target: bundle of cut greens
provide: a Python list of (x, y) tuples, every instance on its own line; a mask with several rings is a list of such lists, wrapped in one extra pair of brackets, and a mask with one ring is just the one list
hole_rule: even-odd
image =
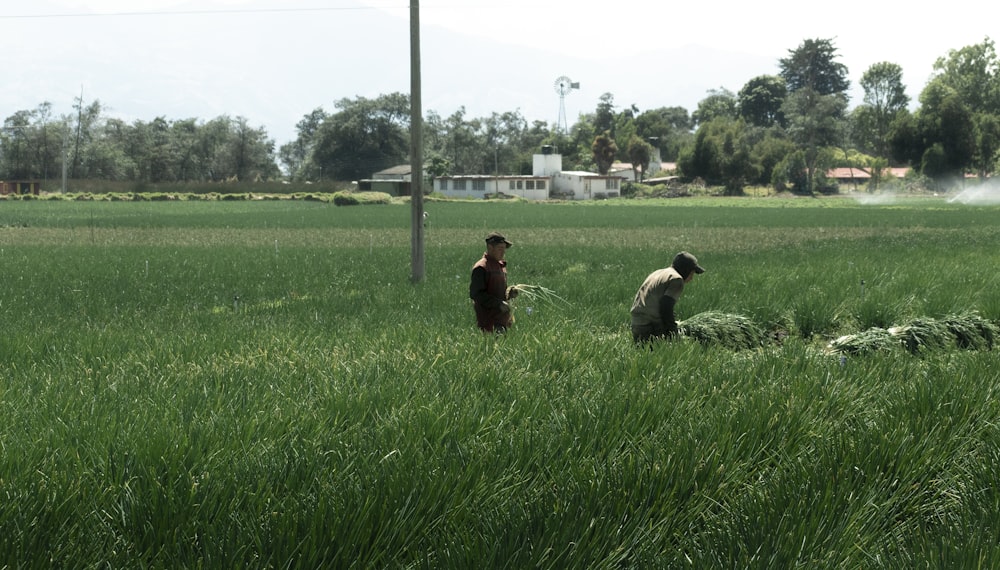
[(874, 327), (864, 331), (853, 334), (844, 335), (830, 342), (828, 346), (829, 350), (838, 353), (852, 355), (868, 354), (886, 351), (898, 346), (899, 342), (886, 328)]
[(995, 340), (999, 333), (997, 325), (973, 312), (967, 312), (959, 314), (952, 314), (943, 318), (942, 322), (955, 338), (956, 345), (960, 348), (974, 350), (989, 350), (993, 348)]
[(975, 350), (988, 350), (992, 348), (1000, 331), (995, 324), (973, 312), (952, 314), (940, 319), (921, 317), (904, 324), (885, 329), (875, 327), (863, 332), (840, 337), (829, 344), (829, 350), (845, 354), (856, 354), (878, 352), (901, 346), (912, 354), (931, 349), (961, 348)]
[(681, 335), (692, 338), (706, 345), (714, 344), (734, 349), (747, 349), (762, 346), (766, 338), (765, 332), (752, 321), (745, 316), (714, 311), (707, 311), (693, 316), (677, 324)]
[(519, 297), (522, 297), (535, 304), (542, 303), (550, 305), (560, 305), (569, 306), (569, 302), (558, 295), (551, 289), (539, 285), (517, 284), (509, 288), (517, 292)]
[(922, 317), (900, 326), (892, 327), (887, 331), (895, 338), (911, 353), (915, 354), (928, 349), (940, 349), (948, 347), (953, 339), (948, 327), (942, 322), (932, 318)]

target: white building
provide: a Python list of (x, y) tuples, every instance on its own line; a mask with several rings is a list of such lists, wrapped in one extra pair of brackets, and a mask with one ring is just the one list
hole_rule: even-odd
[(483, 198), (500, 195), (515, 196), (531, 200), (543, 200), (548, 199), (551, 185), (551, 179), (547, 177), (525, 176), (458, 175), (454, 176), (435, 177), (433, 183), (433, 190), (449, 197), (466, 198)]
[(562, 171), (561, 155), (553, 151), (552, 147), (547, 146), (542, 148), (542, 153), (533, 155), (533, 176), (517, 176), (465, 175), (438, 177), (434, 179), (433, 190), (449, 197), (474, 198), (484, 198), (488, 195), (498, 195), (515, 196), (530, 200), (565, 199), (583, 200), (615, 197), (619, 196), (623, 178), (615, 175), (601, 175), (589, 172), (573, 171)]

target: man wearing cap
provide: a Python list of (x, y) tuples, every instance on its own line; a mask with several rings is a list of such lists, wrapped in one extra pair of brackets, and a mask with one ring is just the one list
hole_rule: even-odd
[(518, 290), (507, 286), (505, 251), (513, 245), (503, 234), (492, 232), (486, 238), (486, 253), (472, 268), (469, 295), (473, 302), (478, 327), (483, 331), (502, 333), (513, 324), (513, 319), (508, 301), (517, 296)]
[(634, 341), (640, 343), (661, 338), (677, 335), (677, 325), (674, 310), (675, 305), (682, 295), (685, 284), (691, 281), (695, 273), (700, 274), (705, 271), (692, 254), (683, 251), (674, 256), (671, 266), (652, 272), (644, 281), (635, 296), (631, 310), (631, 328)]

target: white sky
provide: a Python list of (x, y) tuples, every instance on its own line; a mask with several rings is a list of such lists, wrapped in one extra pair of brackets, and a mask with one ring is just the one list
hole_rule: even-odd
[[(708, 90), (723, 87), (736, 92), (752, 77), (779, 72), (777, 62), (807, 39), (832, 39), (852, 81), (852, 105), (860, 103), (859, 77), (871, 64), (886, 60), (902, 66), (909, 95), (915, 100), (931, 72), (934, 61), (954, 49), (982, 42), (995, 28), (1000, 5), (960, 0), (925, 8), (896, 3), (849, 0), (830, 4), (775, 0), (677, 3), (666, 0), (504, 0), (424, 0), (420, 1), (423, 110), (447, 117), (464, 105), (468, 118), (518, 110), (530, 121), (557, 122), (560, 102), (552, 84), (562, 74), (581, 84), (565, 101), (570, 124), (580, 112), (593, 112), (602, 93), (612, 93), (618, 106), (636, 105), (640, 110), (681, 105), (692, 112)], [(263, 126), (279, 145), (295, 138), (295, 123), (318, 106), (332, 112), (338, 99), (409, 91), (409, 7), (406, 0), (15, 0), (0, 0), (0, 52), (6, 55), (4, 90), (0, 91), (0, 118), (51, 101), (57, 115), (70, 114), (75, 97), (101, 101), (110, 115), (129, 120), (214, 118), (222, 114), (246, 117), (253, 126)]]

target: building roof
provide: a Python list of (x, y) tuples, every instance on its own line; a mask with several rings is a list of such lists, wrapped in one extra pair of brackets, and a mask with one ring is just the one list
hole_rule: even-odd
[[(631, 163), (623, 162), (614, 162), (610, 167), (609, 171), (619, 171), (626, 170), (631, 171), (633, 167)], [(676, 163), (672, 162), (661, 162), (660, 164), (661, 170), (665, 170), (670, 171), (676, 169)], [(639, 170), (642, 171), (641, 167)]]
[[(828, 178), (839, 179), (849, 179), (866, 180), (871, 178), (870, 171), (862, 168), (839, 167), (827, 170), (826, 175)], [(883, 176), (889, 175), (901, 178), (906, 176), (910, 169), (906, 167), (895, 167), (893, 168), (887, 168), (883, 170)]]
[(594, 178), (621, 178), (611, 173), (605, 175), (600, 175), (602, 174), (586, 171), (562, 171), (556, 174), (571, 176)]
[(457, 174), (453, 175), (447, 175), (434, 177), (437, 179), (465, 179), (504, 180), (519, 180), (548, 179), (552, 176), (519, 175), (501, 175), (479, 174)]
[(402, 176), (411, 174), (411, 168), (409, 164), (395, 166), (376, 172), (375, 175)]

